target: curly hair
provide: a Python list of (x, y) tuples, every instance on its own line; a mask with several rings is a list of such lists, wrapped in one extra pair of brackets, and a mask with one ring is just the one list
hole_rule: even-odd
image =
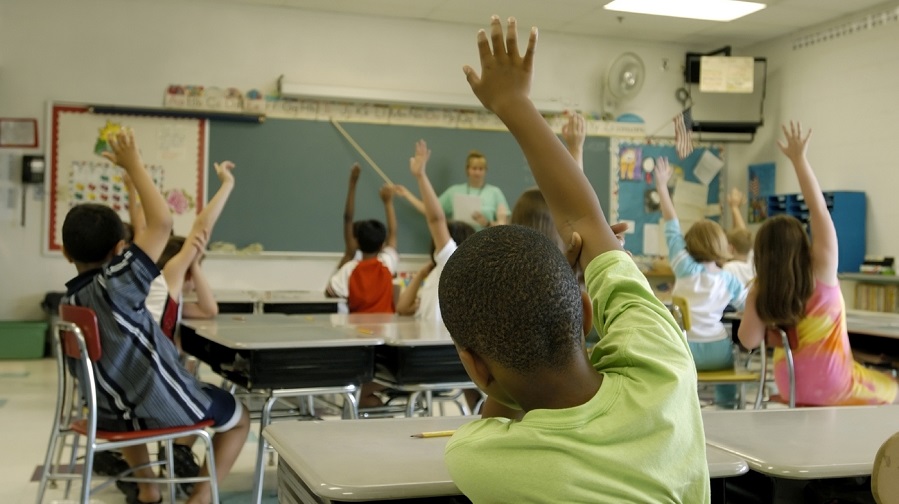
[(578, 355), (583, 355), (583, 311), (579, 286), (573, 271), (556, 244), (539, 232), (523, 226), (509, 225), (488, 228), (465, 240), (446, 263), (440, 279), (438, 296), (444, 322), (456, 344), (521, 374), (531, 374), (543, 369), (558, 369), (569, 364)]

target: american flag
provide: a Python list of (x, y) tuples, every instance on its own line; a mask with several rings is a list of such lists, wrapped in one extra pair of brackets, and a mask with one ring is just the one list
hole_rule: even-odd
[(693, 150), (692, 133), (692, 119), (691, 108), (688, 108), (674, 118), (675, 138), (675, 147), (678, 155), (682, 160), (689, 155)]

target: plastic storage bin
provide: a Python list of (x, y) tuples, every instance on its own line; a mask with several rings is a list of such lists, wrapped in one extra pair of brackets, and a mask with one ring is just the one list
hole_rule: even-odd
[(0, 359), (35, 359), (42, 358), (44, 354), (48, 322), (32, 322), (0, 321)]

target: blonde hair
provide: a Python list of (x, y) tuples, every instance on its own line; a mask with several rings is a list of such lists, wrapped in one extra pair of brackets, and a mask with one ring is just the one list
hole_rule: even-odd
[(719, 224), (713, 221), (705, 219), (695, 222), (684, 236), (686, 250), (692, 258), (698, 262), (715, 262), (718, 266), (722, 266), (729, 258), (727, 237)]
[(814, 281), (810, 240), (801, 222), (792, 216), (780, 215), (767, 219), (758, 231), (754, 247), (754, 263), (756, 271), (755, 287), (757, 294), (756, 309), (760, 319), (770, 326), (789, 327), (796, 325), (805, 315), (805, 304), (814, 292)]
[(747, 229), (738, 229), (730, 231), (727, 235), (727, 240), (736, 253), (741, 254), (748, 254), (752, 248), (753, 241), (751, 232)]
[(471, 159), (485, 159), (485, 171), (487, 168), (486, 158), (484, 154), (477, 150), (470, 150), (466, 158), (466, 164), (465, 166), (467, 170), (471, 163)]

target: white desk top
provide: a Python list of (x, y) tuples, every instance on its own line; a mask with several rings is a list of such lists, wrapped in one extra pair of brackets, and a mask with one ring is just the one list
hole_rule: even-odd
[(198, 335), (229, 348), (241, 350), (256, 350), (309, 348), (382, 345), (384, 340), (375, 335), (365, 334), (346, 328), (311, 324), (302, 316), (291, 316), (279, 314), (262, 314), (245, 316), (221, 315), (213, 320), (191, 320), (182, 322), (195, 330)]
[[(444, 463), (444, 449), (450, 437), (424, 438), (412, 438), (411, 435), (422, 432), (453, 430), (465, 423), (472, 421), (474, 417), (457, 416), (327, 421), (285, 422), (273, 424), (266, 428), (263, 435), (276, 450), (281, 458), (317, 495), (324, 498), (345, 501), (353, 501), (458, 495), (459, 491), (450, 478)], [(707, 446), (708, 463), (711, 477), (735, 476), (747, 472), (747, 464), (741, 459), (727, 452)]]
[(444, 346), (454, 344), (449, 333), (442, 324), (426, 323), (411, 317), (398, 316), (393, 314), (319, 314), (300, 316), (305, 320), (313, 324), (335, 327), (345, 327), (354, 330), (360, 334), (367, 335), (384, 339), (385, 344), (392, 346)]
[(744, 411), (702, 411), (707, 443), (727, 451), (747, 461), (752, 470), (773, 476), (794, 479), (811, 479), (870, 475), (877, 450), (885, 440), (899, 429), (899, 404), (886, 406), (810, 408)]

